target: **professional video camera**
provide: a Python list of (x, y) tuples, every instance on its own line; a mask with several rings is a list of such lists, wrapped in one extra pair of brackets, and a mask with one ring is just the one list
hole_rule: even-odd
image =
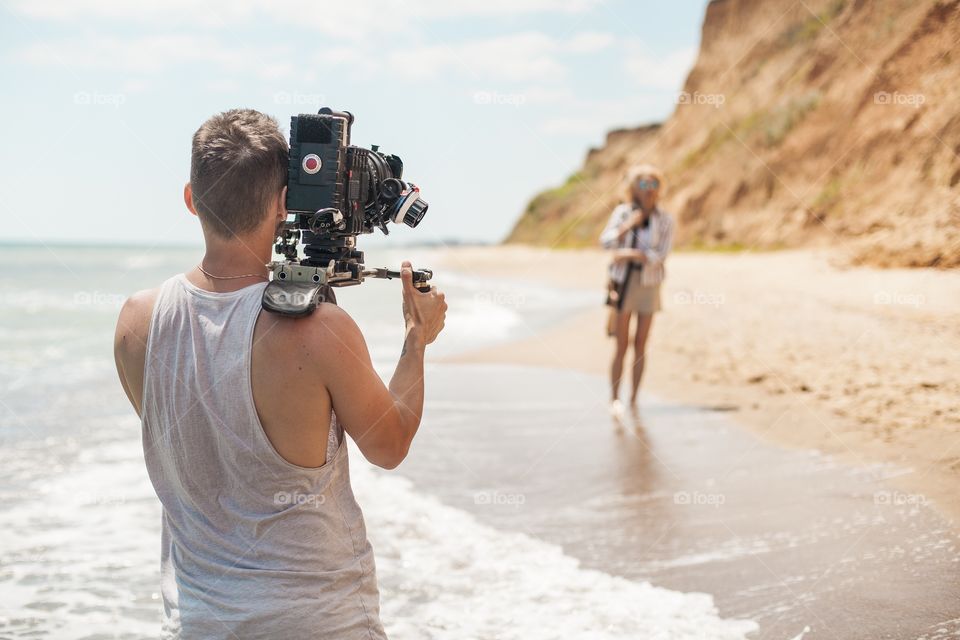
[[(270, 263), (272, 277), (262, 296), (263, 309), (290, 316), (308, 316), (320, 302), (333, 298), (330, 288), (359, 284), (367, 277), (392, 279), (400, 276), (399, 271), (383, 268), (365, 269), (362, 252), (356, 249), (357, 236), (378, 229), (387, 234), (389, 221), (417, 227), (429, 207), (421, 197), (417, 186), (402, 179), (403, 163), (398, 156), (381, 154), (376, 145), (366, 149), (350, 145), (350, 129), (355, 117), (349, 112), (339, 112), (324, 106), (317, 114), (299, 114), (291, 119), (288, 185), (286, 204), (289, 217), (279, 230), (275, 250), (286, 259)], [(429, 291), (430, 269), (414, 270), (414, 285), (421, 291)], [(302, 239), (305, 255), (300, 258), (298, 250)]]

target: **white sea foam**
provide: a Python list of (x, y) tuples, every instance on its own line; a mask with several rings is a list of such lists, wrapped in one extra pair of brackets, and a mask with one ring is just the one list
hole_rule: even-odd
[[(720, 619), (709, 595), (672, 591), (586, 569), (559, 548), (521, 533), (503, 532), (479, 523), (473, 516), (415, 490), (407, 479), (369, 467), (354, 448), (351, 452), (354, 487), (366, 515), (368, 530), (375, 549), (382, 594), (382, 616), (391, 638), (405, 640), (425, 638), (460, 639), (620, 638), (739, 639), (757, 627), (753, 622)], [(28, 629), (69, 639), (120, 630), (137, 635), (155, 635), (159, 622), (156, 563), (159, 509), (143, 467), (138, 443), (133, 437), (84, 450), (70, 464), (36, 478), (5, 514), (14, 525), (1, 533), (3, 570), (0, 580), (9, 618), (0, 622), (0, 632), (24, 633)], [(41, 450), (23, 450), (19, 455), (41, 455)]]
[(741, 638), (758, 627), (752, 621), (720, 619), (710, 595), (673, 591), (584, 568), (559, 547), (524, 534), (500, 531), (479, 523), (471, 514), (442, 504), (436, 499), (415, 490), (409, 480), (372, 469), (353, 456), (355, 493), (365, 510), (369, 534), (375, 549), (382, 588), (382, 617), (392, 638), (482, 639), (631, 638), (694, 640)]
[(153, 252), (152, 248), (148, 248), (142, 253), (129, 255), (122, 260), (122, 267), (127, 270), (138, 269), (153, 269), (167, 264), (167, 259), (163, 253), (157, 253)]
[[(95, 637), (155, 637), (159, 632), (159, 504), (145, 473), (138, 441), (135, 437), (116, 442), (85, 442), (78, 455), (67, 462), (60, 456), (73, 454), (79, 443), (48, 437), (44, 447), (25, 446), (3, 451), (0, 466), (8, 469), (18, 488), (2, 495), (5, 526), (0, 531), (0, 592), (3, 596), (5, 617), (0, 620), (0, 637), (52, 636), (66, 640)], [(21, 463), (7, 467), (9, 457)]]
[(511, 336), (516, 329), (522, 325), (523, 320), (517, 311), (495, 303), (480, 301), (459, 305), (452, 310), (448, 311), (446, 322), (454, 337), (450, 340), (459, 342), (458, 338), (471, 338), (475, 341), (486, 340), (500, 340)]

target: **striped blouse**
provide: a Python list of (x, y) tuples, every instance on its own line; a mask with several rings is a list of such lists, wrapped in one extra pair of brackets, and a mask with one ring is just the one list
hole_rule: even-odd
[[(600, 236), (600, 243), (606, 249), (637, 248), (644, 252), (647, 260), (640, 271), (642, 285), (651, 286), (661, 284), (665, 275), (664, 262), (672, 246), (674, 223), (670, 214), (656, 207), (650, 217), (648, 226), (644, 228), (635, 228), (618, 240), (619, 227), (632, 215), (633, 209), (629, 204), (620, 204), (614, 209), (606, 226)], [(626, 277), (628, 261), (611, 263), (609, 277), (621, 284)]]

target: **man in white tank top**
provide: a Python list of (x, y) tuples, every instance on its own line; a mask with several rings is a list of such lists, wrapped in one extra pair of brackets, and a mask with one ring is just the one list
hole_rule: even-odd
[(388, 387), (374, 371), (363, 336), (349, 315), (334, 304), (322, 304), (308, 317), (293, 319), (259, 311), (277, 226), (285, 219), (287, 144), (274, 119), (251, 109), (226, 111), (209, 119), (193, 136), (190, 182), (184, 188), (185, 205), (199, 220), (207, 247), (201, 263), (191, 271), (170, 278), (158, 288), (133, 294), (122, 308), (116, 332), (115, 353), (120, 380), (141, 421), (145, 461), (162, 506), (161, 583), (164, 638), (383, 638), (373, 554), (350, 486), (345, 432), (371, 463), (390, 469), (405, 458), (423, 413), (423, 351), (442, 331), (447, 305), (435, 287), (425, 294), (414, 289), (409, 261), (402, 266), (403, 309), (406, 331), (403, 351)]

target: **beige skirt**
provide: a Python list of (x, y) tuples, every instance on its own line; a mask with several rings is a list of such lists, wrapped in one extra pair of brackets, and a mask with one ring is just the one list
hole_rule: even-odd
[(645, 286), (641, 283), (640, 274), (631, 274), (624, 294), (623, 303), (621, 307), (621, 312), (628, 312), (644, 314), (652, 314), (661, 310), (660, 284)]

